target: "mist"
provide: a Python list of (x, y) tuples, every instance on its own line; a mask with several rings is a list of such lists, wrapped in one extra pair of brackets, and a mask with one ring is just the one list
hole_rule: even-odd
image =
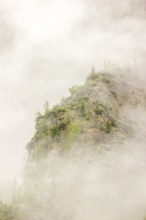
[[(99, 219), (103, 220), (108, 219), (122, 220), (123, 218), (126, 220), (130, 219), (137, 220), (145, 219), (146, 207), (146, 190), (145, 192), (146, 176), (145, 172), (146, 166), (146, 160), (145, 156), (146, 152), (145, 143), (146, 139), (145, 135), (146, 115), (145, 109), (141, 107), (134, 109), (129, 109), (127, 105), (121, 116), (125, 115), (125, 121), (133, 125), (134, 134), (122, 142), (116, 138), (111, 145), (109, 140), (104, 142), (104, 144), (82, 146), (77, 143), (75, 143), (69, 151), (63, 154), (57, 149), (50, 150), (47, 158), (38, 162), (36, 167), (31, 162), (28, 169), (29, 171), (25, 180), (25, 185), (24, 194), (30, 195), (26, 201), (26, 205), (22, 208), (20, 203), (20, 209), (25, 213), (24, 218), (28, 220), (39, 219), (52, 219), (56, 220), (71, 219)], [(142, 116), (138, 119), (137, 115), (141, 115)]]
[(82, 145), (77, 142), (75, 142), (71, 149), (64, 153), (57, 148), (50, 150), (46, 159), (40, 160), (35, 164), (31, 160), (28, 164), (27, 172), (24, 184), (24, 194), (30, 195), (26, 201), (26, 207), (23, 208), (25, 211), (24, 219), (30, 220), (51, 219), (58, 220), (71, 219), (76, 220), (81, 219), (85, 220), (98, 218), (102, 220), (109, 219), (121, 220), (123, 219), (127, 220), (131, 219), (136, 220), (140, 220), (145, 218), (146, 208), (146, 192), (145, 188), (146, 182), (146, 176), (145, 172), (146, 166), (146, 160), (145, 156), (146, 152), (145, 143), (146, 139), (145, 135), (146, 129), (146, 116), (145, 105), (140, 105), (133, 109), (128, 103), (123, 109), (119, 118), (123, 123), (131, 126), (133, 132), (121, 141), (118, 135), (105, 139), (102, 144), (93, 145), (89, 143)]
[[(82, 84), (90, 71), (93, 64), (97, 71), (106, 70), (113, 66), (120, 68), (126, 69), (127, 79), (132, 78), (134, 83), (139, 80), (144, 83), (146, 79), (145, 72), (146, 44), (145, 45), (146, 33), (145, 29), (146, 23), (146, 4), (144, 0), (130, 0), (119, 2), (115, 0), (76, 0), (68, 2), (67, 0), (60, 1), (58, 0), (28, 0), (24, 1), (12, 0), (1, 0), (0, 5), (0, 100), (1, 105), (0, 114), (0, 182), (2, 183), (8, 180), (12, 181), (15, 176), (17, 181), (21, 182), (23, 178), (22, 170), (24, 169), (27, 156), (26, 145), (30, 140), (34, 132), (34, 128), (35, 114), (39, 111), (43, 111), (44, 102), (48, 100), (51, 106), (59, 102), (61, 98), (68, 95), (68, 88), (75, 84)], [(144, 157), (145, 153), (144, 143), (145, 139), (143, 135), (128, 141), (117, 151), (113, 149), (109, 152), (105, 153), (103, 160), (101, 155), (98, 160), (93, 156), (93, 152), (89, 152), (89, 156), (84, 159), (73, 155), (70, 159), (66, 158), (62, 158), (57, 154), (49, 153), (54, 156), (54, 161), (59, 161), (62, 170), (67, 164), (70, 168), (60, 175), (62, 179), (67, 175), (70, 182), (69, 186), (75, 190), (75, 197), (70, 196), (70, 202), (72, 205), (68, 211), (72, 213), (76, 206), (73, 201), (77, 200), (80, 204), (78, 213), (76, 213), (74, 219), (89, 219), (95, 218), (96, 214), (95, 205), (101, 206), (100, 213), (100, 219), (119, 219), (142, 219), (146, 212), (144, 206), (146, 208), (144, 187), (145, 183), (145, 161)], [(145, 113), (139, 109), (137, 115), (141, 121), (134, 134), (144, 134), (145, 129), (144, 118)], [(57, 189), (55, 199), (62, 210), (66, 204), (59, 204), (57, 193), (60, 195), (59, 177), (55, 177), (55, 184)], [(55, 166), (51, 179), (59, 174), (57, 164)], [(98, 185), (98, 191), (94, 185), (93, 190), (90, 184), (93, 178)], [(128, 196), (126, 186), (130, 185), (135, 180), (135, 185), (129, 191)], [(130, 115), (133, 115), (133, 125), (135, 121), (135, 112), (126, 108), (125, 112), (130, 111)], [(52, 212), (52, 218), (58, 219), (59, 215), (55, 209)], [(70, 193), (64, 191), (64, 196), (60, 197), (68, 202), (67, 198)], [(90, 212), (82, 215), (86, 206), (90, 207)], [(117, 167), (115, 162), (111, 162), (115, 156), (119, 159)], [(93, 197), (94, 192), (98, 198), (95, 202)], [(107, 207), (106, 212), (103, 209), (102, 203)], [(118, 201), (123, 208), (119, 210), (118, 205)], [(90, 163), (88, 163), (88, 157), (92, 158)], [(60, 218), (65, 219), (62, 212)], [(66, 218), (70, 218), (71, 214), (68, 214)], [(107, 196), (102, 200), (107, 191)], [(126, 198), (127, 204), (123, 204)], [(85, 174), (84, 169), (89, 171)], [(135, 192), (131, 197), (132, 190)], [(90, 171), (91, 176), (87, 176)], [(78, 179), (76, 184), (74, 179)], [(112, 196), (115, 192), (114, 200)], [(76, 165), (73, 163), (77, 160)], [(126, 175), (129, 177), (125, 180)], [(127, 165), (126, 161), (130, 161)], [(95, 206), (91, 206), (94, 202)], [(118, 210), (113, 213), (116, 208)], [(84, 178), (87, 179), (84, 183)], [(130, 205), (132, 210), (129, 209)]]
[(41, 181), (37, 178), (35, 186), (31, 188), (35, 195), (28, 203), (29, 207), (25, 213), (25, 219), (77, 219), (93, 219), (97, 218), (104, 219), (132, 219), (136, 220), (144, 219), (146, 210), (146, 201), (145, 186), (146, 182), (145, 169), (145, 150), (138, 145), (139, 149), (134, 143), (127, 143), (122, 149), (108, 151), (97, 156), (97, 153), (80, 151), (79, 155), (60, 156), (55, 152), (51, 152), (47, 164), (49, 167), (47, 176), (41, 174)]

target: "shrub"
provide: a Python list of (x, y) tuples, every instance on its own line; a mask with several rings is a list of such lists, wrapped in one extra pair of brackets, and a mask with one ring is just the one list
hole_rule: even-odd
[(72, 143), (73, 145), (73, 142), (77, 139), (81, 132), (81, 129), (78, 123), (76, 122), (71, 122), (68, 127), (67, 132), (66, 140), (65, 147), (66, 148), (68, 148)]
[(97, 115), (102, 115), (106, 109), (106, 107), (102, 104), (97, 101), (96, 104), (94, 111), (96, 114)]
[(48, 101), (45, 101), (44, 106), (44, 115), (48, 117), (50, 113), (49, 105)]
[(89, 120), (91, 114), (90, 113), (90, 112), (86, 106), (86, 103), (84, 98), (81, 99), (76, 102), (76, 106), (79, 110), (81, 114), (81, 116), (85, 117), (87, 121), (88, 120)]
[(109, 118), (106, 122), (104, 131), (107, 133), (110, 133), (116, 126), (116, 124), (114, 120), (109, 120)]
[(55, 118), (53, 124), (53, 125), (50, 129), (51, 133), (51, 137), (59, 136), (61, 131), (62, 131), (66, 130), (68, 125), (71, 121), (71, 115), (69, 111), (65, 107), (63, 108), (59, 107), (61, 108), (59, 108), (56, 110), (57, 114), (56, 116), (55, 114)]
[(84, 116), (85, 110), (85, 103), (84, 99), (82, 99), (78, 101), (78, 108), (83, 116)]
[(79, 86), (75, 85), (70, 88), (69, 89), (70, 94), (73, 95), (79, 90)]
[(50, 129), (50, 134), (52, 138), (53, 138), (60, 135), (60, 130), (59, 126), (55, 125), (53, 125)]
[(35, 134), (36, 139), (42, 139), (47, 136), (49, 135), (49, 128), (47, 120), (43, 117), (39, 117), (41, 118), (37, 118), (36, 121), (36, 131), (37, 129), (36, 136)]

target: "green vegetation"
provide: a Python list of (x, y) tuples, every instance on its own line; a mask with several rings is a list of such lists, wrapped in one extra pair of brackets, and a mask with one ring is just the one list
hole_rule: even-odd
[[(104, 138), (105, 133), (109, 134), (118, 130), (118, 129), (122, 129), (126, 131), (127, 127), (126, 122), (120, 126), (120, 123), (116, 124), (121, 110), (127, 102), (134, 103), (134, 99), (136, 104), (138, 103), (138, 100), (133, 98), (134, 97), (139, 97), (139, 93), (137, 94), (134, 90), (134, 95), (131, 100), (131, 91), (127, 89), (126, 91), (129, 92), (125, 97), (125, 89), (124, 91), (119, 88), (120, 85), (116, 86), (115, 79), (112, 74), (102, 72), (98, 74), (95, 71), (93, 67), (92, 70), (86, 81), (85, 85), (79, 86), (75, 85), (69, 89), (71, 96), (63, 99), (62, 104), (54, 106), (53, 108), (50, 108), (48, 102), (45, 102), (43, 114), (39, 113), (37, 114), (36, 123), (36, 132), (31, 142), (29, 143), (28, 148), (33, 156), (31, 158), (36, 158), (43, 157), (43, 155), (46, 155), (49, 150), (58, 146), (63, 146), (64, 149), (69, 149), (73, 143), (77, 140), (82, 142), (88, 137), (94, 140), (94, 139), (98, 140), (98, 136), (100, 140), (102, 140), (102, 134)], [(99, 98), (99, 91), (101, 96)], [(104, 89), (102, 91), (102, 85)], [(105, 104), (105, 98), (107, 101)], [(102, 130), (103, 132), (99, 132)]]
[(36, 120), (36, 134), (35, 136), (38, 141), (39, 138), (39, 140), (44, 138), (48, 136), (52, 138), (56, 137), (54, 136), (59, 136), (59, 135), (61, 131), (66, 129), (67, 126), (70, 121), (70, 117), (71, 117), (68, 111), (67, 107), (63, 106), (56, 106), (51, 110), (45, 110), (45, 111), (44, 115), (38, 114)]
[[(57, 105), (50, 109), (47, 101), (45, 102), (43, 114), (39, 113), (37, 114), (36, 123), (36, 132), (33, 138), (28, 147), (31, 151), (34, 156), (33, 158), (37, 158), (47, 155), (47, 151), (55, 146), (59, 146), (59, 144), (65, 148), (63, 149), (68, 149), (77, 139), (81, 140), (83, 139), (78, 137), (82, 136), (82, 133), (85, 137), (89, 127), (98, 129), (102, 130), (107, 133), (112, 133), (110, 132), (115, 131), (117, 126), (115, 120), (112, 120), (111, 114), (112, 115), (118, 114), (120, 107), (120, 105), (118, 109), (116, 104), (111, 108), (108, 103), (106, 105), (101, 102), (96, 92), (95, 86), (102, 86), (101, 82), (108, 84), (110, 83), (110, 88), (107, 84), (107, 96), (111, 97), (112, 93), (112, 96), (117, 99), (117, 92), (115, 88), (112, 91), (112, 79), (110, 74), (104, 73), (97, 74), (93, 68), (87, 80), (89, 80), (82, 86), (77, 86), (75, 85), (69, 89), (71, 96), (68, 98), (63, 100), (63, 104)], [(94, 140), (95, 133), (91, 130), (91, 136)], [(82, 126), (86, 126), (87, 130), (82, 131)], [(117, 108), (117, 111), (112, 110)], [(98, 88), (97, 91), (98, 94)]]
[(97, 101), (95, 105), (95, 107), (94, 112), (97, 114), (95, 115), (99, 115), (98, 116), (103, 114), (107, 109), (102, 103), (100, 103)]
[(1, 202), (0, 203), (0, 220), (18, 220), (19, 218), (17, 213), (16, 212), (16, 211), (11, 205), (5, 204)]
[(96, 127), (99, 128), (107, 133), (111, 133), (111, 131), (114, 131), (116, 127), (117, 127), (116, 122), (110, 115), (109, 112), (112, 111), (112, 108), (108, 107), (104, 105), (98, 101), (97, 101), (95, 105), (94, 111), (96, 115), (97, 116), (98, 116), (96, 124), (100, 124)]
[(69, 89), (70, 94), (73, 95), (76, 93), (78, 92), (76, 91), (78, 91), (80, 87), (77, 85), (75, 85), (70, 88)]
[(117, 126), (116, 127), (116, 122), (113, 120), (108, 119), (105, 124), (104, 132), (105, 131), (107, 133), (109, 133), (114, 130)]
[(50, 130), (50, 134), (52, 138), (53, 138), (60, 135), (60, 127), (56, 125), (54, 125), (50, 128), (49, 132)]
[(90, 111), (86, 104), (87, 101), (86, 98), (82, 98), (76, 101), (76, 106), (79, 111), (81, 116), (85, 118), (87, 120), (89, 120), (90, 116)]
[(85, 116), (86, 107), (85, 104), (85, 100), (84, 99), (80, 99), (79, 101), (78, 99), (77, 106), (82, 116)]
[(76, 122), (71, 122), (68, 127), (66, 137), (66, 142), (64, 146), (65, 149), (69, 149), (67, 148), (70, 147), (79, 136), (81, 133), (81, 126)]
[(49, 135), (49, 129), (47, 120), (43, 117), (41, 116), (40, 118), (40, 116), (36, 118), (36, 131), (37, 131), (35, 135), (35, 139), (37, 140), (41, 140), (47, 136)]
[[(126, 137), (127, 133), (131, 135), (133, 131), (127, 121), (121, 120), (122, 110), (127, 105), (138, 105), (141, 103), (138, 98), (140, 94), (135, 92), (133, 96), (131, 96), (131, 90), (129, 93), (129, 88), (127, 89), (119, 88), (120, 84), (116, 87), (115, 83), (110, 74), (96, 74), (93, 69), (84, 86), (74, 86), (69, 89), (71, 94), (68, 98), (64, 98), (62, 104), (54, 106), (53, 108), (49, 108), (48, 102), (45, 102), (43, 113), (38, 112), (36, 119), (36, 131), (34, 136), (28, 146), (29, 154), (29, 160), (30, 164), (27, 172), (33, 173), (32, 178), (37, 178), (40, 172), (37, 162), (47, 158), (50, 150), (58, 148), (60, 154), (67, 153), (74, 145), (81, 146), (97, 147), (104, 146), (108, 143), (108, 144), (112, 143), (113, 134), (117, 135), (114, 140), (118, 140), (119, 134), (124, 134), (122, 138)], [(25, 219), (25, 209), (21, 210), (21, 214), (24, 218), (20, 218), (17, 211), (14, 206), (7, 204), (0, 203), (0, 220), (19, 220)], [(33, 192), (29, 192), (13, 204), (17, 204), (20, 200), (20, 206), (22, 200), (26, 205), (28, 201), (33, 201)], [(37, 190), (39, 185), (39, 181), (34, 188)], [(43, 171), (44, 167), (41, 167), (41, 171)]]
[[(41, 158), (43, 155), (45, 156), (48, 150), (57, 142), (61, 141), (64, 136), (65, 138), (64, 142), (65, 144), (65, 148), (69, 147), (74, 141), (80, 133), (80, 129), (77, 121), (76, 124), (73, 119), (70, 111), (71, 105), (69, 106), (60, 106), (58, 105), (49, 110), (45, 108), (44, 115), (43, 115), (39, 113), (37, 114), (36, 123), (36, 133), (33, 138), (31, 142), (28, 145), (28, 149), (32, 150), (33, 157), (31, 158), (37, 159)], [(83, 114), (84, 110), (84, 104), (82, 101), (79, 106), (79, 107)]]
[(48, 101), (45, 101), (44, 106), (44, 114), (45, 116), (49, 115), (50, 112), (49, 105)]

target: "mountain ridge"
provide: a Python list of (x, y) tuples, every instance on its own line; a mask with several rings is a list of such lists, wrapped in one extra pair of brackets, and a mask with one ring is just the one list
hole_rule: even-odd
[(55, 106), (51, 109), (46, 105), (43, 115), (39, 113), (36, 119), (36, 132), (30, 143), (27, 146), (31, 158), (35, 158), (38, 159), (42, 154), (47, 155), (48, 150), (56, 147), (60, 150), (68, 149), (76, 143), (80, 143), (83, 145), (96, 145), (105, 141), (106, 138), (110, 143), (117, 135), (116, 139), (124, 139), (132, 134), (132, 128), (130, 128), (130, 123), (126, 122), (122, 113), (126, 107), (135, 108), (141, 105), (146, 105), (146, 96), (144, 92), (129, 84), (125, 79), (123, 75), (118, 75), (104, 72), (96, 73), (93, 71), (87, 78), (85, 84), (78, 86), (74, 86), (69, 89), (71, 95), (68, 97), (63, 99), (60, 104)]

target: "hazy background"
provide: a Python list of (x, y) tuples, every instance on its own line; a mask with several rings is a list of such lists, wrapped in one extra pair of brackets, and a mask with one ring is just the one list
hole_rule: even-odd
[(49, 101), (50, 105), (57, 103), (62, 97), (68, 94), (67, 89), (73, 84), (78, 84), (83, 83), (93, 64), (98, 71), (109, 62), (114, 63), (120, 66), (128, 67), (140, 77), (145, 77), (146, 37), (146, 4), (144, 0), (126, 0), (122, 1), (114, 0), (37, 0), (12, 0), (1, 0), (0, 3), (0, 182), (15, 176), (21, 176), (20, 171), (23, 166), (26, 155), (25, 146), (33, 135), (35, 114), (38, 110), (42, 111), (45, 100)]

